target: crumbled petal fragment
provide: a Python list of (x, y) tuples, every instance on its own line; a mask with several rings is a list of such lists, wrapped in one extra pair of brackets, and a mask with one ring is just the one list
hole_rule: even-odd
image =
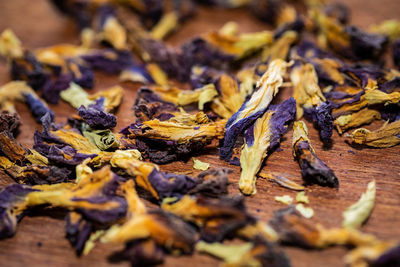
[(304, 190), (304, 186), (298, 184), (285, 176), (286, 175), (272, 173), (268, 173), (260, 172), (258, 175), (259, 177), (267, 179), (276, 183), (283, 187), (293, 190), (299, 191)]
[(296, 195), (296, 202), (299, 203), (309, 204), (309, 201), (308, 196), (306, 196), (304, 191), (300, 192)]
[(308, 219), (312, 217), (314, 214), (314, 213), (313, 209), (309, 207), (305, 207), (302, 203), (296, 205), (296, 210), (304, 217)]
[(193, 168), (195, 169), (204, 171), (208, 169), (210, 165), (209, 163), (203, 162), (195, 158), (193, 158)]
[(343, 214), (344, 219), (341, 226), (351, 228), (356, 228), (360, 227), (363, 223), (369, 216), (374, 206), (375, 200), (375, 196), (376, 190), (375, 181), (373, 181), (368, 184), (366, 192), (362, 194), (359, 200), (344, 211)]
[(289, 205), (293, 202), (293, 198), (291, 196), (287, 195), (282, 195), (284, 196), (275, 196), (275, 201), (288, 205)]
[(303, 180), (307, 183), (316, 183), (323, 186), (337, 187), (339, 186), (339, 182), (333, 171), (320, 159), (319, 159), (311, 145), (310, 141), (307, 136), (308, 132), (307, 127), (303, 121), (296, 121), (293, 126), (294, 133), (293, 134), (293, 153), (295, 158), (298, 162), (300, 166), (302, 173)]

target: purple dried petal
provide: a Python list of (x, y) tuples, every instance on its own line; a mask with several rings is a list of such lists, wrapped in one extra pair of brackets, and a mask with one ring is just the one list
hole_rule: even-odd
[(79, 115), (91, 128), (96, 129), (110, 129), (115, 127), (117, 123), (116, 117), (114, 115), (104, 111), (104, 99), (105, 98), (101, 97), (93, 104), (89, 105), (87, 109), (83, 106), (82, 106), (78, 108), (78, 113)]
[(1, 239), (13, 236), (15, 234), (17, 225), (17, 221), (21, 219), (24, 213), (19, 213), (13, 212), (13, 208), (19, 204), (17, 203), (24, 201), (25, 196), (31, 192), (36, 191), (28, 186), (19, 184), (12, 184), (1, 189), (0, 192), (0, 239)]
[(52, 123), (54, 120), (54, 112), (40, 99), (36, 97), (32, 94), (28, 93), (29, 94), (24, 94), (24, 96), (31, 112), (36, 121), (40, 123), (41, 122), (41, 118), (48, 113)]
[(303, 178), (305, 182), (311, 184), (316, 183), (323, 186), (335, 187), (336, 189), (339, 185), (339, 182), (333, 171), (313, 152), (308, 141), (301, 141), (296, 143), (294, 147), (296, 158), (300, 166)]
[[(88, 240), (93, 229), (92, 223), (86, 220), (79, 215), (78, 214), (74, 214), (72, 215), (70, 211), (66, 217), (66, 228), (65, 226), (66, 233), (66, 237), (75, 251), (78, 256), (82, 253), (85, 246), (87, 240)], [(80, 217), (75, 221), (72, 221), (72, 216), (76, 216)]]
[(71, 72), (66, 74), (62, 74), (54, 80), (48, 80), (41, 90), (43, 98), (48, 102), (52, 104), (58, 104), (58, 102), (60, 98), (60, 93), (65, 90), (69, 88), (70, 84), (73, 80), (73, 76)]
[(32, 88), (36, 90), (40, 90), (48, 81), (50, 78), (50, 74), (46, 73), (42, 65), (36, 58), (33, 53), (29, 52), (25, 52), (24, 56), (21, 58), (13, 59), (11, 63), (11, 76), (13, 80), (22, 80), (26, 81)]
[(118, 51), (111, 49), (107, 49), (103, 50), (99, 50), (91, 54), (85, 55), (81, 57), (91, 68), (99, 70), (109, 74), (114, 74), (119, 73), (123, 70), (134, 64), (134, 62), (131, 54), (129, 51), (123, 50)]
[(332, 105), (330, 102), (323, 102), (323, 103), (318, 106), (319, 107), (314, 107), (310, 109), (304, 109), (304, 114), (305, 118), (313, 122), (315, 128), (319, 130), (321, 140), (325, 143), (330, 141), (332, 136), (333, 128)]

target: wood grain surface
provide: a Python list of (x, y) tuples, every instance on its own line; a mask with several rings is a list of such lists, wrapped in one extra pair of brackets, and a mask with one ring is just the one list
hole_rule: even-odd
[[(334, 144), (332, 149), (324, 150), (315, 130), (309, 125), (312, 143), (317, 153), (335, 172), (340, 181), (340, 186), (338, 190), (316, 186), (307, 187), (306, 192), (310, 199), (310, 205), (316, 212), (312, 220), (320, 223), (327, 227), (339, 226), (342, 220), (342, 211), (357, 200), (366, 187), (367, 183), (373, 179), (377, 181), (377, 193), (376, 204), (372, 214), (362, 230), (383, 239), (400, 239), (400, 146), (386, 149), (357, 149), (350, 147), (335, 131), (333, 136)], [(78, 258), (66, 239), (64, 229), (65, 225), (64, 218), (65, 214), (61, 210), (50, 213), (42, 211), (34, 216), (27, 216), (20, 222), (16, 235), (12, 238), (0, 241), (0, 266), (114, 266), (106, 258), (121, 247), (111, 245), (99, 244), (89, 255)], [(46, 0), (11, 0), (0, 0), (0, 30), (7, 28), (13, 29), (29, 49), (56, 44), (62, 42), (77, 43), (78, 39), (73, 23), (53, 9)], [(176, 33), (167, 40), (172, 45), (179, 45), (185, 40), (198, 34), (222, 26), (227, 20), (234, 20), (240, 23), (240, 30), (244, 32), (268, 29), (266, 25), (252, 18), (243, 10), (221, 10), (217, 8), (202, 8), (196, 17), (188, 22)], [(400, 0), (350, 0), (345, 2), (352, 8), (352, 23), (362, 27), (391, 18), (399, 18)], [(261, 179), (257, 182), (257, 194), (246, 198), (246, 204), (251, 213), (265, 221), (270, 219), (274, 211), (285, 206), (274, 201), (274, 196), (287, 194), (294, 197), (296, 193)], [(346, 248), (335, 247), (320, 251), (309, 251), (296, 248), (284, 248), (291, 260), (293, 266), (343, 266), (343, 257), (346, 253)], [(285, 135), (281, 145), (282, 151), (273, 153), (266, 162), (263, 171), (281, 172), (295, 177), (296, 182), (301, 183), (300, 170), (291, 153), (291, 131)], [(117, 114), (118, 120), (116, 131), (133, 122), (134, 118), (131, 109), (139, 84), (121, 83), (125, 90), (124, 100)], [(22, 120), (21, 132), (17, 139), (24, 145), (31, 147), (33, 143), (33, 132), (41, 128), (34, 120), (25, 105), (18, 103), (17, 108)], [(228, 165), (218, 159), (218, 152), (216, 148), (198, 156), (200, 160), (210, 163), (213, 168), (228, 167), (234, 171), (230, 178), (230, 194), (238, 194), (237, 183), (240, 172), (239, 167)], [(219, 262), (208, 256), (196, 254), (192, 256), (175, 257), (167, 256), (164, 266), (214, 266)], [(61, 102), (56, 106), (51, 106), (57, 115), (56, 122), (63, 122), (75, 110), (66, 103)], [(95, 91), (101, 90), (118, 83), (117, 77), (96, 74)], [(160, 168), (166, 171), (192, 171), (192, 161), (164, 165)], [(7, 66), (3, 61), (0, 65), (0, 85), (9, 81)], [(5, 174), (0, 172), (0, 186), (14, 182)], [(283, 89), (277, 100), (281, 100), (291, 93), (288, 89)], [(380, 123), (376, 123), (369, 128), (379, 127)], [(120, 266), (129, 266), (129, 262), (124, 262)]]

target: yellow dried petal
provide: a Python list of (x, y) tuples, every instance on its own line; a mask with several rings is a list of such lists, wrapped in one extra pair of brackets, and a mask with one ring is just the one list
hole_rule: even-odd
[(376, 188), (376, 184), (374, 180), (368, 184), (366, 192), (362, 194), (360, 198), (356, 203), (352, 205), (343, 212), (343, 216), (344, 218), (342, 223), (343, 227), (353, 228), (357, 228), (361, 226), (364, 221), (368, 218), (374, 206), (375, 200)]

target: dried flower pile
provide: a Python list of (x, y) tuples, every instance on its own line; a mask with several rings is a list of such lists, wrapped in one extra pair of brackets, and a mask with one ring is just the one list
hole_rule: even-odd
[[(5, 30), (0, 36), (0, 55), (7, 61), (12, 81), (0, 87), (0, 168), (17, 182), (0, 189), (0, 238), (9, 238), (16, 234), (19, 222), (32, 208), (60, 208), (66, 211), (66, 235), (77, 255), (88, 254), (97, 242), (126, 245), (124, 250), (116, 253), (117, 259), (130, 261), (135, 267), (162, 263), (165, 255), (191, 254), (195, 251), (210, 254), (222, 260), (224, 266), (291, 266), (281, 246), (287, 244), (314, 249), (337, 245), (351, 247), (344, 261), (351, 266), (386, 266), (400, 262), (399, 240), (383, 241), (358, 230), (372, 212), (375, 200), (375, 182), (371, 182), (359, 201), (344, 211), (343, 227), (327, 228), (308, 221), (315, 214), (303, 189), (310, 184), (338, 188), (340, 178), (318, 157), (311, 143), (322, 142), (329, 147), (334, 128), (352, 145), (386, 148), (400, 144), (400, 72), (383, 65), (386, 48), (390, 46), (394, 65), (400, 68), (400, 22), (388, 21), (373, 27), (367, 32), (349, 24), (349, 11), (345, 5), (320, 1), (300, 1), (295, 5), (290, 1), (262, 0), (155, 1), (135, 0), (51, 0), (58, 10), (76, 22), (81, 41), (80, 45), (62, 44), (31, 50), (25, 47), (11, 30)], [(229, 22), (219, 29), (213, 29), (176, 47), (169, 46), (162, 40), (195, 15), (199, 4), (213, 5), (225, 8), (243, 8), (275, 29), (241, 34), (235, 22)], [(257, 178), (265, 178), (289, 189), (301, 191), (294, 200), (289, 195), (277, 196), (276, 200), (290, 206), (276, 212), (270, 223), (263, 222), (246, 209), (244, 196), (228, 195), (230, 164), (240, 165), (241, 173), (238, 186), (243, 195), (255, 194)], [(98, 72), (119, 76), (120, 80), (143, 84), (132, 108), (135, 118), (118, 133), (114, 129), (117, 124), (116, 111), (123, 101), (124, 89), (119, 84), (97, 93), (89, 93)], [(292, 132), (293, 157), (300, 165), (304, 187), (281, 174), (260, 172), (269, 155), (275, 152), (286, 132)], [(204, 171), (196, 176), (163, 172), (158, 165), (178, 161), (186, 161), (200, 153), (207, 153), (211, 149), (219, 149), (219, 157), (226, 162), (227, 169), (214, 169), (210, 163), (193, 158), (193, 168)], [(16, 102), (26, 103), (36, 121), (42, 125), (42, 131), (34, 132), (32, 148), (25, 147), (16, 140), (20, 119), (15, 107)], [(77, 109), (64, 124), (54, 124), (56, 115), (47, 104), (57, 104), (61, 99)], [(320, 140), (310, 140), (303, 117), (312, 123), (319, 132)], [(277, 93), (288, 88), (293, 88), (293, 96), (277, 104)], [(375, 132), (360, 127), (378, 120), (386, 122)], [(180, 89), (177, 83), (190, 85), (191, 90)]]

